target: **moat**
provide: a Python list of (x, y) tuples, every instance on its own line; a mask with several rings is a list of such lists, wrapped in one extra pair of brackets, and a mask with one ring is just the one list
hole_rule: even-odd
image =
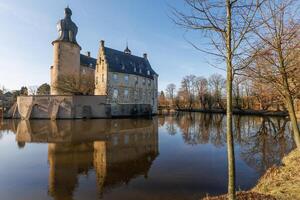
[[(59, 120), (55, 121), (41, 120), (22, 121), (18, 120), (5, 120), (0, 123), (0, 189), (1, 199), (9, 200), (54, 199), (66, 200), (73, 199), (198, 199), (207, 195), (215, 195), (227, 193), (227, 187), (226, 118), (223, 114), (182, 113), (174, 116), (157, 116), (150, 119), (106, 119), (84, 120)], [(236, 116), (233, 119), (236, 156), (236, 168), (237, 190), (247, 190), (254, 186), (261, 175), (270, 167), (275, 164), (279, 164), (282, 157), (295, 148), (289, 123), (286, 119), (277, 117)]]

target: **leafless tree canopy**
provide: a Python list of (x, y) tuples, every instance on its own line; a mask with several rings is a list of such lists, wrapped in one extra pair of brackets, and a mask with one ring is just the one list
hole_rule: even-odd
[(62, 93), (76, 95), (90, 95), (94, 93), (94, 80), (87, 76), (82, 75), (80, 79), (73, 77), (75, 76), (69, 75), (63, 75), (65, 76), (60, 76), (58, 80), (55, 85), (56, 89), (62, 92)]
[[(222, 62), (226, 62), (228, 55), (227, 56), (228, 44), (230, 46), (234, 70), (238, 70), (242, 67), (241, 63), (244, 63), (245, 54), (249, 49), (249, 45), (246, 39), (251, 41), (252, 31), (255, 26), (254, 20), (256, 20), (258, 9), (264, 1), (254, 0), (244, 1), (230, 0), (228, 7), (225, 1), (221, 0), (183, 0), (189, 9), (187, 11), (183, 11), (176, 8), (172, 8), (173, 16), (173, 21), (177, 24), (189, 30), (194, 30), (199, 31), (199, 33), (207, 39), (208, 43), (204, 45), (197, 45), (198, 41), (192, 41), (188, 40), (189, 43), (198, 50), (215, 56)], [(229, 31), (228, 24), (228, 9), (230, 9), (231, 15), (231, 26)], [(230, 34), (231, 40), (230, 45), (228, 42), (228, 34)]]

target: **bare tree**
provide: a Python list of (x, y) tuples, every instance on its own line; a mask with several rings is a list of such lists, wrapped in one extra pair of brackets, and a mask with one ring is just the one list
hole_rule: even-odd
[(199, 77), (197, 77), (196, 82), (196, 89), (197, 91), (200, 104), (200, 106), (202, 109), (206, 109), (206, 100), (208, 92), (208, 82), (206, 78), (201, 76)]
[(82, 75), (79, 79), (71, 75), (63, 75), (65, 76), (60, 76), (54, 87), (59, 91), (62, 93), (66, 94), (77, 95), (90, 95), (94, 93), (95, 84), (94, 83), (94, 79), (87, 75)]
[(166, 100), (165, 95), (163, 91), (161, 91), (158, 98), (159, 105), (163, 107), (166, 106)]
[(186, 0), (184, 1), (189, 8), (189, 13), (182, 12), (175, 9), (172, 10), (175, 16), (175, 22), (185, 28), (202, 32), (206, 38), (207, 38), (211, 41), (210, 45), (211, 49), (206, 49), (191, 43), (195, 48), (203, 52), (206, 52), (219, 58), (226, 63), (227, 79), (227, 135), (228, 169), (228, 199), (235, 199), (235, 166), (234, 151), (232, 127), (232, 83), (235, 71), (240, 69), (239, 64), (244, 58), (243, 53), (245, 49), (245, 41), (252, 28), (252, 23), (255, 18), (257, 10), (261, 4), (260, 0), (239, 1), (235, 0), (208, 0)]
[(190, 75), (183, 77), (183, 78), (181, 82), (181, 90), (183, 93), (188, 104), (188, 109), (190, 109), (191, 111), (195, 98), (195, 87), (196, 76), (194, 75)]
[(28, 89), (29, 96), (30, 95), (36, 95), (37, 94), (38, 86), (34, 85), (33, 86), (29, 86)]
[(168, 84), (166, 88), (166, 91), (167, 97), (171, 99), (171, 103), (173, 106), (175, 93), (176, 87), (176, 85), (172, 83), (170, 84)]
[(297, 23), (298, 11), (297, 2), (292, 0), (285, 0), (281, 1), (271, 0), (267, 0), (265, 6), (262, 6), (259, 10), (261, 26), (254, 31), (256, 35), (259, 39), (257, 45), (253, 45), (254, 52), (252, 56), (255, 61), (249, 69), (253, 76), (267, 84), (271, 84), (276, 90), (277, 94), (281, 97), (285, 104), (288, 111), (293, 129), (295, 141), (298, 148), (300, 151), (300, 133), (296, 117), (294, 103), (295, 99), (299, 93), (300, 84), (299, 75), (300, 61), (299, 63), (300, 51), (300, 27), (299, 20)]
[(214, 98), (215, 103), (218, 108), (223, 108), (222, 99), (222, 91), (225, 87), (226, 83), (226, 80), (221, 76), (223, 75), (217, 74), (213, 74), (209, 77), (208, 82), (212, 90), (212, 94)]

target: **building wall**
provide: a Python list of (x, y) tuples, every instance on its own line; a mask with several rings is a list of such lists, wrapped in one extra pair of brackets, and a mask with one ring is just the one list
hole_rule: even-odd
[[(150, 104), (152, 105), (153, 103), (153, 99), (152, 99), (154, 92), (154, 80), (149, 78), (146, 78), (142, 76), (140, 76), (129, 74), (113, 72), (109, 72), (108, 74), (109, 86), (108, 84), (110, 94), (108, 94), (108, 96), (111, 102), (124, 103)], [(116, 99), (114, 95), (114, 90), (115, 90), (119, 91)], [(125, 91), (129, 92), (126, 96)]]
[[(110, 106), (105, 103), (105, 96), (90, 96), (52, 95), (44, 95), (42, 96), (21, 96), (17, 98), (17, 102), (19, 114), (22, 119), (62, 119), (85, 118), (105, 118), (110, 116)], [(108, 109), (109, 113), (106, 113)]]
[(134, 115), (138, 116), (145, 115), (149, 115), (150, 108), (150, 104), (106, 104), (106, 96), (100, 95), (85, 96), (67, 95), (44, 95), (42, 96), (19, 96), (17, 99), (17, 104), (20, 118), (23, 119), (71, 119), (94, 118), (108, 118), (122, 116), (130, 116)]
[(104, 45), (104, 41), (101, 41), (100, 44), (100, 48), (98, 54), (96, 66), (95, 75), (95, 90), (94, 94), (97, 95), (106, 95), (107, 91), (107, 85), (108, 81), (107, 77), (108, 73), (107, 74), (108, 69), (108, 65), (106, 59), (105, 60)]
[[(95, 77), (95, 70), (93, 68), (81, 65), (80, 68), (80, 74), (81, 80), (87, 79), (92, 82), (94, 83)], [(80, 82), (83, 84), (85, 83)]]
[(158, 92), (157, 81), (158, 77), (154, 74), (154, 79), (148, 78), (141, 76), (130, 74), (125, 73), (111, 72), (105, 57), (104, 45), (104, 41), (101, 41), (98, 55), (96, 68), (95, 73), (95, 95), (107, 95), (107, 103), (130, 104), (150, 104), (152, 108), (152, 111), (155, 115), (157, 112), (157, 90)]
[(50, 70), (51, 76), (51, 85), (50, 83), (51, 91), (51, 95), (62, 95), (63, 93), (57, 90), (55, 86), (59, 80), (63, 77), (72, 77), (76, 79), (79, 79), (80, 75), (80, 48), (81, 47), (76, 44), (70, 43), (71, 42), (55, 41), (57, 42), (53, 42), (53, 48), (54, 52), (53, 65), (52, 65)]

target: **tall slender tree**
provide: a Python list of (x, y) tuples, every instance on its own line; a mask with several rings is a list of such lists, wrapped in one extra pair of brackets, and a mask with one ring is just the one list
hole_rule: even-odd
[(261, 5), (261, 0), (255, 0), (244, 1), (230, 0), (183, 0), (188, 7), (188, 12), (182, 11), (175, 8), (172, 9), (174, 16), (174, 22), (179, 25), (187, 29), (199, 31), (210, 41), (209, 48), (201, 47), (192, 42), (189, 43), (200, 51), (216, 56), (226, 65), (226, 74), (227, 80), (226, 84), (227, 96), (227, 106), (226, 110), (227, 114), (227, 145), (228, 167), (228, 199), (236, 199), (235, 190), (235, 169), (234, 146), (232, 128), (232, 84), (235, 71), (239, 69), (238, 65), (244, 58), (243, 53), (246, 48), (246, 40), (253, 27), (252, 25), (258, 9)]

